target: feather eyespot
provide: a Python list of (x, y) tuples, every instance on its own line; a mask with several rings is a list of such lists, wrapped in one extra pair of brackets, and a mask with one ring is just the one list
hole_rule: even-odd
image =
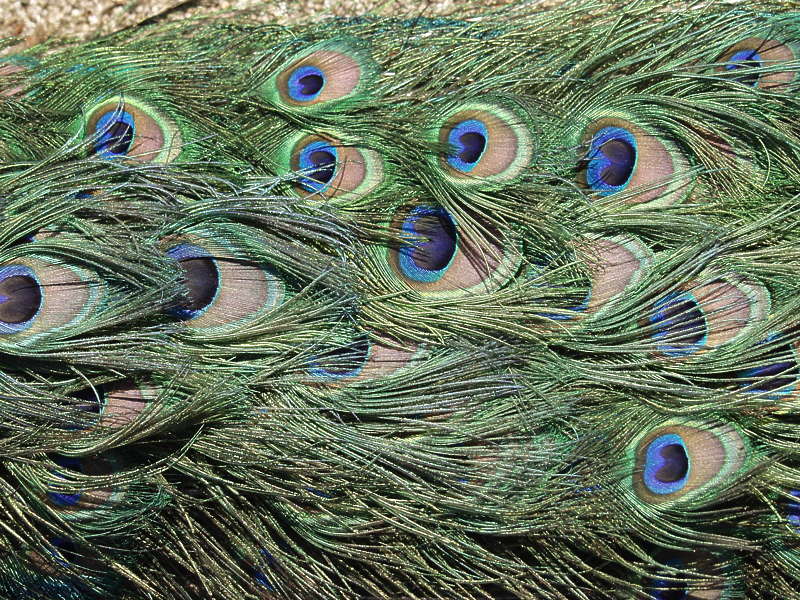
[(298, 169), (309, 173), (307, 177), (300, 180), (299, 185), (308, 192), (324, 193), (330, 186), (336, 172), (338, 157), (338, 151), (331, 143), (323, 140), (311, 141), (300, 147), (297, 159)]
[(102, 285), (95, 277), (82, 269), (41, 258), (25, 258), (0, 267), (0, 342), (5, 338), (15, 343), (27, 343), (76, 323), (86, 317), (96, 306), (101, 295)]
[(313, 377), (332, 380), (355, 379), (360, 375), (371, 354), (372, 347), (367, 335), (360, 335), (344, 345), (332, 349), (312, 359), (309, 368), (309, 374)]
[[(719, 566), (723, 557), (712, 555), (697, 547), (689, 551), (662, 550), (654, 556), (663, 566), (655, 567), (653, 575), (644, 579), (645, 590), (653, 600), (723, 600), (729, 596), (725, 593), (730, 589), (730, 578), (726, 575), (724, 567)], [(702, 577), (698, 577), (698, 573), (702, 573)]]
[(94, 133), (97, 137), (94, 146), (94, 153), (102, 157), (109, 158), (120, 156), (126, 156), (131, 148), (135, 134), (135, 124), (134, 117), (127, 111), (121, 110), (119, 111), (109, 111), (102, 113), (95, 124)]
[[(50, 490), (46, 494), (48, 503), (53, 507), (60, 510), (68, 518), (74, 518), (78, 519), (91, 518), (96, 511), (110, 508), (121, 499), (124, 493), (121, 489), (106, 487), (100, 487), (86, 490), (84, 482), (81, 486), (81, 491), (61, 490), (58, 484), (50, 484)], [(62, 455), (53, 455), (52, 460), (57, 467), (51, 471), (57, 481), (69, 481), (77, 475), (92, 477), (101, 477), (110, 475), (119, 470), (115, 460), (101, 457), (73, 457)], [(75, 483), (67, 484), (71, 487), (78, 487)]]
[[(76, 569), (95, 572), (102, 568), (99, 562), (93, 558), (85, 546), (68, 537), (57, 536), (48, 538), (42, 552), (30, 551), (27, 555), (30, 565), (35, 571), (22, 575), (23, 581), (31, 584), (32, 589), (47, 591), (47, 598), (68, 598), (75, 597), (76, 591), (75, 581), (64, 577), (64, 569), (72, 570)], [(38, 580), (41, 575), (47, 576), (46, 580)], [(69, 513), (65, 518), (74, 518)]]
[(464, 294), (474, 292), (487, 292), (501, 286), (511, 278), (521, 262), (521, 254), (510, 235), (504, 237), (494, 227), (473, 228), (466, 232), (457, 222), (453, 215), (443, 207), (431, 205), (417, 205), (397, 212), (391, 226), (398, 234), (402, 242), (386, 249), (386, 258), (394, 275), (408, 287), (422, 293), (438, 295)]
[(797, 79), (797, 71), (794, 67), (783, 71), (778, 70), (758, 71), (769, 67), (774, 68), (781, 64), (796, 61), (800, 54), (793, 45), (783, 43), (774, 39), (758, 37), (752, 37), (743, 40), (733, 45), (721, 55), (717, 61), (717, 72), (728, 74), (741, 83), (748, 86), (774, 90), (786, 86)]
[(794, 500), (794, 501), (786, 503), (786, 518), (788, 523), (794, 528), (795, 532), (800, 533), (800, 490), (789, 490), (789, 494)]
[(647, 489), (655, 494), (669, 494), (683, 489), (687, 482), (691, 466), (684, 441), (679, 434), (668, 433), (658, 437), (647, 445), (643, 478)]
[(515, 179), (530, 165), (533, 155), (533, 143), (530, 127), (520, 112), (511, 103), (476, 102), (467, 103), (445, 114), (438, 122), (436, 143), (447, 149), (437, 159), (437, 164), (448, 180), (455, 184), (481, 186), (506, 183)]
[(484, 122), (476, 119), (468, 119), (458, 123), (451, 128), (448, 134), (448, 143), (455, 149), (455, 153), (447, 156), (448, 164), (455, 169), (466, 173), (472, 171), (479, 163), (487, 148), (489, 137), (489, 133)]
[(87, 412), (97, 414), (97, 424), (104, 427), (119, 428), (127, 425), (135, 420), (158, 395), (157, 390), (146, 386), (141, 386), (130, 380), (126, 380), (114, 383), (96, 386), (72, 393), (71, 396), (85, 402), (78, 406)]
[(649, 504), (659, 505), (689, 498), (699, 499), (712, 497), (745, 465), (748, 453), (744, 438), (735, 428), (725, 425), (703, 426), (687, 424), (673, 424), (657, 428), (641, 436), (633, 446), (633, 491), (639, 499)]
[(291, 99), (300, 102), (307, 102), (315, 100), (323, 90), (325, 83), (325, 75), (321, 69), (313, 65), (303, 65), (293, 69), (290, 73), (287, 84), (288, 94)]
[(633, 176), (637, 161), (637, 144), (634, 135), (629, 131), (620, 127), (603, 127), (592, 138), (587, 156), (586, 183), (592, 189), (597, 191), (602, 195), (607, 195), (625, 189)]
[(33, 324), (33, 320), (40, 310), (43, 298), (41, 284), (32, 269), (22, 265), (0, 268), (0, 333), (12, 333), (25, 330)]
[(377, 153), (368, 149), (345, 144), (335, 138), (316, 135), (301, 134), (290, 146), (289, 155), (279, 159), (286, 169), (301, 173), (294, 185), (295, 191), (301, 195), (313, 194), (319, 198), (338, 202), (357, 201), (365, 197), (384, 182), (384, 171), (383, 162)]
[(84, 137), (91, 141), (91, 150), (93, 154), (105, 158), (129, 158), (141, 161), (167, 163), (176, 160), (182, 152), (180, 131), (172, 120), (152, 107), (134, 98), (118, 96), (99, 103), (87, 110), (83, 126)]
[(347, 38), (325, 41), (314, 45), (297, 54), (289, 60), (290, 64), (270, 77), (259, 88), (261, 96), (266, 100), (289, 109), (314, 111), (321, 110), (338, 110), (358, 101), (368, 93), (371, 84), (378, 72), (378, 67), (362, 43), (354, 39)]
[(691, 182), (688, 176), (688, 162), (682, 152), (669, 140), (623, 118), (605, 117), (593, 121), (584, 131), (581, 138), (581, 151), (578, 167), (578, 182), (586, 189), (602, 197), (624, 192), (626, 203), (659, 206), (673, 204), (680, 201), (688, 194)]
[(188, 244), (179, 244), (167, 250), (167, 255), (176, 260), (182, 272), (184, 282), (187, 289), (187, 296), (186, 301), (173, 309), (174, 314), (184, 320), (191, 320), (199, 316), (213, 303), (219, 291), (220, 283), (220, 276), (217, 263), (209, 253), (199, 246)]
[[(30, 57), (24, 56), (10, 56), (0, 58), (0, 83), (3, 83), (3, 78), (7, 76), (16, 74), (27, 70), (38, 65), (38, 61)], [(5, 97), (10, 97), (17, 96), (25, 89), (23, 84), (9, 86), (0, 86), (0, 102)]]
[(276, 276), (265, 266), (237, 257), (236, 253), (218, 242), (191, 237), (165, 244), (166, 254), (175, 261), (181, 273), (186, 292), (183, 300), (171, 309), (172, 314), (184, 321), (191, 330), (209, 333), (243, 327), (275, 309), (283, 303), (286, 293), (284, 282)]
[(797, 398), (800, 394), (800, 340), (789, 336), (785, 334), (773, 333), (757, 345), (765, 350), (754, 358), (759, 364), (740, 370), (737, 374), (741, 382), (741, 386), (746, 393), (753, 394), (769, 399), (780, 401)]
[(422, 283), (430, 283), (438, 281), (444, 276), (456, 256), (457, 248), (457, 231), (453, 219), (447, 211), (439, 207), (424, 207), (416, 207), (402, 222), (401, 231), (409, 237), (422, 236), (426, 241), (401, 246), (398, 253), (398, 264), (402, 274), (410, 280)]
[(666, 342), (659, 345), (659, 350), (667, 356), (680, 356), (686, 354), (692, 354), (704, 346), (708, 335), (708, 327), (701, 305), (690, 292), (669, 294), (655, 302), (649, 319), (656, 331), (653, 335), (654, 339)]
[(664, 356), (675, 358), (687, 357), (729, 343), (765, 319), (769, 311), (769, 296), (765, 288), (742, 280), (737, 276), (729, 276), (705, 282), (690, 281), (658, 299), (652, 304), (644, 325), (655, 342), (658, 353)]
[(588, 248), (590, 254), (585, 260), (590, 269), (590, 277), (591, 289), (586, 309), (587, 313), (598, 313), (616, 299), (621, 297), (628, 288), (638, 283), (644, 271), (652, 261), (652, 251), (637, 239), (630, 237), (618, 237), (616, 238), (601, 238), (590, 241)]
[(407, 344), (400, 346), (390, 340), (379, 338), (372, 339), (364, 333), (356, 336), (346, 336), (342, 344), (329, 351), (317, 355), (309, 361), (308, 373), (314, 382), (330, 385), (352, 384), (389, 376), (409, 366), (416, 360), (419, 350), (417, 346)]

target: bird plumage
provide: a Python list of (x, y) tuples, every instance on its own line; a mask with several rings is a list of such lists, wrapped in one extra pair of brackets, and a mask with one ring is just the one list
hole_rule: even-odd
[(82, 599), (399, 598), (765, 599), (798, 597), (800, 578), (800, 445), (796, 415), (800, 405), (800, 224), (797, 199), (800, 192), (800, 14), (780, 2), (680, 4), (645, 0), (628, 3), (569, 2), (545, 9), (526, 3), (488, 12), (469, 4), (449, 18), (352, 17), (286, 27), (253, 23), (242, 13), (133, 28), (87, 42), (50, 43), (5, 59), (0, 75), (0, 489), (0, 596), (11, 598)]

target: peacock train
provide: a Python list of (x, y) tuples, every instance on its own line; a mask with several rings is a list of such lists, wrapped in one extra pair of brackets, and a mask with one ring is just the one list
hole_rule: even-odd
[(492, 10), (468, 1), (449, 16), (361, 16), (276, 26), (236, 13), (143, 25), (87, 41), (52, 41), (0, 58), (0, 598), (58, 600), (505, 600), (800, 599), (800, 12), (791, 2), (568, 1), (552, 7), (526, 2)]

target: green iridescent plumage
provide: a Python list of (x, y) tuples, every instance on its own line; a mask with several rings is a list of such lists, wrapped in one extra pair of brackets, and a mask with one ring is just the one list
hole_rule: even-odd
[(524, 3), (489, 12), (468, 4), (449, 18), (357, 17), (283, 26), (258, 24), (241, 13), (135, 28), (87, 42), (49, 43), (0, 63), (0, 597), (75, 600), (302, 598), (624, 599), (797, 597), (800, 562), (800, 320), (800, 175), (800, 15), (773, 1), (749, 7), (718, 2), (675, 6), (662, 0), (627, 3), (568, 2), (545, 10)]

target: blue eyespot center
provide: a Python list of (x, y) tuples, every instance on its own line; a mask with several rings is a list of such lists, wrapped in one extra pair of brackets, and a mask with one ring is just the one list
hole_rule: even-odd
[(610, 126), (601, 129), (593, 136), (586, 159), (586, 180), (588, 187), (604, 196), (624, 189), (629, 183), (636, 168), (638, 156), (636, 139), (632, 132), (620, 127)]
[(796, 531), (800, 532), (800, 490), (790, 490), (789, 494), (799, 501), (795, 502), (791, 502), (787, 503), (787, 519), (790, 524), (794, 526)]
[(113, 158), (127, 155), (131, 148), (135, 135), (135, 122), (133, 117), (129, 112), (122, 110), (112, 110), (103, 114), (98, 120), (95, 126), (95, 133), (98, 137), (94, 145), (94, 152), (104, 158)]
[[(690, 591), (685, 582), (671, 580), (664, 578), (657, 578), (652, 580), (651, 584), (647, 590), (651, 595), (654, 600), (681, 600), (688, 599)], [(678, 569), (685, 567), (683, 561), (677, 558), (671, 558), (663, 562), (667, 566)], [(673, 574), (672, 577), (677, 577)]]
[[(63, 508), (71, 507), (77, 505), (80, 501), (82, 496), (80, 493), (74, 494), (69, 494), (52, 492), (48, 492), (47, 495), (51, 502), (56, 505)], [(60, 455), (56, 455), (51, 459), (61, 467), (74, 472), (83, 473), (82, 464), (79, 458)], [(55, 474), (60, 476), (61, 474), (56, 471)]]
[[(763, 60), (756, 49), (742, 49), (733, 54), (724, 67), (728, 71), (733, 71), (757, 68), (761, 67)], [(759, 74), (751, 72), (746, 74), (737, 75), (736, 79), (741, 83), (752, 86), (756, 86), (759, 78)]]
[(327, 141), (314, 141), (303, 147), (300, 152), (298, 163), (299, 169), (309, 172), (307, 176), (300, 179), (300, 185), (309, 192), (321, 192), (327, 189), (335, 175), (338, 156), (337, 149)]
[(686, 485), (691, 468), (691, 462), (683, 440), (678, 434), (665, 434), (656, 438), (647, 445), (643, 477), (645, 484), (652, 493), (664, 495), (679, 491)]
[(214, 302), (219, 292), (220, 280), (219, 270), (215, 260), (202, 248), (189, 244), (180, 244), (168, 250), (167, 254), (176, 261), (182, 272), (184, 284), (187, 290), (186, 301), (172, 308), (171, 312), (183, 320), (190, 320), (198, 317), (206, 311)]
[(458, 236), (456, 226), (451, 216), (445, 209), (438, 207), (421, 206), (413, 209), (403, 222), (401, 229), (405, 237), (412, 238), (411, 242), (403, 245), (399, 248), (398, 257), (400, 269), (404, 275), (415, 281), (422, 282), (435, 282), (442, 278), (452, 263), (456, 253)]
[(105, 386), (101, 385), (95, 385), (94, 388), (85, 388), (69, 394), (70, 397), (80, 400), (85, 403), (80, 405), (81, 409), (87, 412), (98, 414), (102, 412), (107, 399)]
[(68, 538), (62, 537), (57, 537), (50, 540), (50, 543), (53, 549), (51, 553), (62, 566), (67, 566), (69, 560), (74, 561), (78, 555), (78, 548), (74, 541)]
[(691, 293), (672, 293), (659, 300), (653, 305), (654, 309), (650, 317), (650, 323), (656, 326), (656, 332), (651, 336), (655, 339), (665, 341), (658, 346), (659, 351), (669, 356), (680, 356), (695, 353), (704, 346), (707, 338), (707, 324), (701, 306)]
[(19, 265), (0, 268), (0, 334), (10, 334), (19, 332), (29, 328), (33, 323), (42, 306), (43, 300), (42, 287), (30, 268)]
[[(75, 407), (78, 409), (94, 415), (100, 415), (104, 410), (107, 400), (107, 391), (105, 386), (101, 385), (95, 385), (94, 388), (89, 387), (84, 389), (69, 393), (68, 396), (82, 402)], [(65, 426), (67, 430), (78, 430), (86, 428), (73, 423)]]
[(489, 134), (486, 125), (477, 119), (468, 119), (453, 126), (448, 135), (448, 143), (456, 151), (447, 157), (448, 164), (457, 171), (470, 172), (478, 165), (485, 152), (489, 138)]
[(309, 372), (314, 376), (330, 379), (350, 378), (358, 376), (369, 358), (371, 347), (369, 340), (366, 336), (359, 336), (349, 344), (330, 350), (311, 361)]
[(797, 389), (798, 379), (800, 379), (800, 368), (794, 348), (789, 344), (780, 342), (780, 334), (772, 334), (759, 344), (770, 344), (770, 349), (758, 359), (763, 363), (761, 365), (740, 371), (737, 375), (744, 380), (743, 384), (749, 393), (768, 393), (778, 397), (792, 394)]
[(314, 66), (306, 65), (295, 68), (290, 75), (288, 81), (289, 94), (292, 99), (299, 102), (307, 102), (316, 99), (322, 91), (326, 82), (325, 74), (318, 68)]

